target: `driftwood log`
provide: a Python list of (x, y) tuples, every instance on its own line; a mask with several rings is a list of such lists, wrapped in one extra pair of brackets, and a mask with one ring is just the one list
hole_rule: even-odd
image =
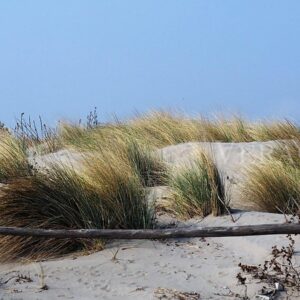
[(72, 230), (54, 229), (41, 229), (27, 228), (5, 227), (0, 227), (0, 235), (23, 236), (50, 238), (67, 238), (76, 239), (80, 238), (95, 239), (155, 239), (181, 238), (204, 237), (223, 237), (266, 235), (285, 234), (300, 234), (300, 224), (290, 224), (270, 224), (241, 226), (223, 227), (183, 228), (159, 229), (119, 230), (115, 229), (111, 230), (107, 229), (76, 229)]

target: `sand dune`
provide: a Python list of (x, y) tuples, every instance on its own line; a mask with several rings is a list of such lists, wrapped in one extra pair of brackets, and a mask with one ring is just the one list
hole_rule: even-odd
[[(252, 162), (261, 160), (270, 154), (272, 150), (276, 147), (277, 141), (270, 141), (267, 142), (233, 143), (228, 143), (214, 142), (210, 143), (206, 142), (193, 142), (169, 146), (156, 151), (157, 153), (169, 166), (174, 167), (174, 171), (179, 167), (183, 165), (190, 165), (198, 151), (202, 149), (209, 153), (215, 162), (218, 169), (224, 180), (225, 188), (230, 199), (230, 207), (245, 210), (251, 210), (255, 209), (252, 204), (240, 202), (239, 186), (242, 182), (244, 177), (243, 172), (246, 166)], [(61, 150), (57, 152), (40, 156), (31, 156), (31, 162), (41, 168), (45, 168), (55, 162), (71, 166), (80, 170), (80, 162), (83, 157), (81, 154), (72, 150)], [(158, 197), (163, 197), (165, 192), (167, 192), (167, 188), (156, 187), (154, 189)]]
[[(0, 266), (0, 299), (137, 299), (176, 299), (176, 291), (185, 292), (186, 298), (180, 299), (194, 299), (192, 293), (200, 294), (200, 299), (243, 299), (233, 295), (238, 294), (242, 297), (245, 293), (245, 287), (237, 283), (236, 275), (240, 271), (238, 266), (240, 262), (248, 264), (260, 264), (270, 257), (271, 247), (275, 245), (280, 246), (288, 244), (287, 238), (281, 235), (273, 236), (177, 239), (165, 241), (114, 241), (108, 242), (105, 250), (88, 255), (74, 254), (64, 258), (40, 262), (30, 262), (26, 264), (5, 264)], [(194, 154), (199, 148), (205, 148), (212, 153), (218, 168), (227, 181), (227, 187), (232, 193), (232, 207), (243, 209), (251, 207), (246, 203), (240, 203), (238, 195), (238, 186), (242, 179), (242, 169), (246, 165), (269, 154), (276, 144), (275, 142), (258, 143), (190, 143), (167, 147), (157, 151), (168, 164), (177, 167), (191, 162)], [(215, 217), (209, 216), (203, 219), (193, 219), (186, 222), (177, 222), (176, 226), (192, 226), (196, 227), (211, 226), (225, 226), (276, 223), (285, 223), (284, 215), (241, 210), (234, 213), (234, 218), (238, 220), (234, 224), (229, 216)], [(57, 161), (77, 166), (80, 159), (80, 154), (64, 150), (57, 153), (35, 158), (35, 162), (41, 167), (45, 167), (50, 163)], [(250, 299), (254, 299), (262, 285), (251, 279), (247, 286), (247, 294)], [(162, 186), (151, 192), (154, 199), (162, 197), (168, 190)], [(295, 236), (296, 248), (300, 248), (300, 238)], [(299, 299), (300, 295), (294, 294), (288, 299)], [(296, 253), (296, 264), (300, 262), (300, 254)], [(169, 219), (160, 222), (171, 226)], [(281, 298), (276, 299), (286, 299), (283, 293)]]

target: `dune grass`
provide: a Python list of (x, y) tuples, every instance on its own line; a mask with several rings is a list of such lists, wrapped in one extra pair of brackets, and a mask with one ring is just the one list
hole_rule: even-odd
[(85, 178), (94, 188), (98, 192), (102, 199), (105, 199), (106, 208), (110, 216), (110, 224), (115, 228), (146, 228), (151, 227), (153, 217), (146, 198), (146, 190), (145, 190), (141, 179), (132, 167), (128, 163), (127, 161), (122, 159), (114, 153), (110, 152), (107, 152), (100, 155), (94, 154), (88, 155), (85, 163), (84, 170)]
[[(8, 183), (1, 191), (0, 204), (0, 226), (9, 226), (39, 228), (54, 229), (97, 228), (104, 228), (107, 221), (101, 207), (101, 200), (90, 185), (73, 171), (53, 166), (47, 174), (42, 174), (15, 179)], [(21, 258), (24, 259), (40, 259), (66, 253), (86, 247), (89, 242), (83, 240), (55, 239), (44, 239), (29, 237), (16, 237), (6, 236), (0, 238), (0, 259), (3, 261)]]
[[(0, 226), (8, 226), (56, 229), (103, 228), (118, 229), (129, 229), (148, 228), (152, 226), (153, 212), (148, 206), (146, 199), (146, 193), (138, 177), (134, 172), (130, 172), (126, 166), (116, 161), (108, 161), (102, 156), (98, 158), (94, 156), (92, 161), (87, 160), (82, 173), (77, 172), (70, 168), (54, 165), (45, 172), (13, 180), (7, 183), (1, 191), (0, 198)], [(0, 238), (0, 260), (23, 258), (36, 259), (50, 257), (80, 249), (89, 249), (96, 244), (85, 240), (55, 239), (44, 239), (6, 236)], [(101, 245), (101, 241), (97, 241), (97, 246)]]
[(67, 146), (69, 146), (83, 152), (92, 154), (97, 153), (102, 155), (106, 155), (110, 152), (108, 160), (120, 160), (127, 163), (127, 168), (132, 168), (140, 178), (144, 186), (150, 186), (162, 184), (165, 171), (165, 167), (161, 159), (155, 155), (153, 151), (155, 148), (152, 143), (148, 143), (144, 140), (142, 141), (127, 128), (121, 124), (117, 125), (107, 125), (89, 129), (81, 126), (72, 126), (69, 124), (62, 124), (60, 131)]
[(300, 207), (300, 169), (283, 163), (280, 160), (269, 159), (261, 163), (257, 163), (250, 166), (247, 171), (247, 178), (242, 188), (242, 200), (253, 203), (255, 208), (260, 211), (283, 213), (296, 213)]
[[(19, 173), (14, 177), (9, 176), (5, 186), (1, 188), (0, 199), (0, 226), (8, 226), (56, 229), (97, 228), (124, 229), (139, 229), (152, 227), (154, 216), (154, 209), (148, 205), (146, 186), (151, 186), (161, 182), (164, 172), (164, 167), (161, 161), (152, 154), (149, 150), (138, 145), (131, 140), (126, 143), (114, 144), (114, 148), (100, 146), (96, 145), (84, 154), (84, 158), (82, 167), (79, 172), (67, 166), (55, 164), (48, 166), (47, 170), (39, 169), (32, 173)], [(40, 239), (16, 237), (2, 237), (0, 241), (0, 260), (22, 258), (39, 259), (54, 256), (76, 250), (93, 248), (95, 244), (84, 240), (72, 240)], [(95, 245), (102, 247), (102, 242), (98, 241)], [(12, 156), (12, 162), (16, 157)]]
[(33, 167), (29, 163), (27, 157), (26, 151), (19, 140), (7, 132), (3, 133), (0, 133), (0, 182), (4, 182), (11, 178), (15, 178), (28, 175), (32, 173)]
[(288, 165), (292, 166), (296, 168), (300, 168), (300, 137), (296, 137), (296, 138), (288, 140), (279, 141), (278, 144), (277, 148), (275, 148), (272, 154), (272, 158), (281, 161), (284, 165)]
[[(170, 185), (173, 195), (172, 201), (168, 203), (167, 209), (181, 218), (185, 219), (196, 216), (219, 215), (224, 213), (228, 203), (222, 179), (209, 155), (201, 151), (191, 167), (185, 167), (175, 172), (169, 171), (161, 159), (155, 155), (155, 149), (170, 145), (194, 141), (249, 142), (253, 141), (284, 140), (273, 154), (271, 159), (262, 164), (250, 166), (247, 174), (248, 179), (243, 191), (243, 196), (257, 205), (261, 210), (287, 212), (297, 210), (300, 199), (299, 174), (300, 164), (299, 153), (300, 137), (298, 127), (289, 121), (269, 123), (250, 123), (239, 117), (210, 119), (202, 118), (189, 118), (183, 115), (160, 111), (142, 115), (125, 122), (102, 123), (96, 122), (93, 116), (87, 126), (62, 123), (55, 134), (36, 136), (35, 126), (27, 128), (25, 121), (18, 134), (13, 135), (6, 131), (0, 131), (0, 183), (3, 183), (0, 190), (0, 226), (73, 229), (78, 228), (102, 228), (135, 229), (152, 227), (155, 211), (147, 202), (147, 188), (159, 185)], [(65, 253), (79, 249), (87, 249), (104, 246), (101, 241), (91, 242), (84, 240), (63, 240), (14, 237), (0, 237), (0, 259), (29, 258), (39, 259)], [(45, 171), (36, 169), (27, 161), (31, 148), (42, 147), (48, 138), (50, 144), (45, 146), (48, 152), (56, 151), (60, 147), (71, 147), (83, 154), (84, 158), (82, 168), (76, 171), (63, 165), (53, 165)]]
[(198, 127), (198, 123), (194, 120), (187, 117), (181, 114), (173, 114), (163, 111), (158, 112), (151, 112), (145, 115), (141, 115), (128, 122), (128, 127), (131, 134), (137, 137), (139, 141), (144, 141), (149, 144), (152, 144), (157, 147), (163, 147), (169, 145), (187, 142), (190, 141), (196, 141), (201, 139), (201, 131)]
[(57, 128), (53, 128), (44, 123), (40, 115), (37, 122), (29, 116), (26, 118), (23, 112), (20, 117), (16, 122), (16, 124), (12, 132), (14, 136), (18, 139), (24, 149), (30, 149), (37, 153), (42, 154), (54, 152), (62, 148), (62, 144), (57, 132)]
[(58, 128), (59, 135), (62, 140), (65, 147), (71, 147), (75, 148), (79, 150), (88, 150), (89, 146), (93, 143), (94, 139), (93, 134), (94, 134), (94, 130), (86, 128), (78, 124), (74, 124), (63, 122), (59, 124), (59, 130)]
[(158, 185), (164, 185), (166, 182), (166, 167), (164, 163), (161, 158), (160, 158), (153, 152), (151, 148), (144, 145), (140, 145), (137, 141), (133, 140), (129, 140), (126, 145), (126, 150), (127, 158), (131, 166), (142, 182), (143, 186), (148, 187), (152, 187)]
[(222, 179), (215, 166), (211, 158), (207, 153), (201, 152), (200, 151), (192, 166), (184, 166), (178, 170), (170, 172), (169, 177), (169, 186), (171, 187), (173, 194), (172, 200), (169, 204), (168, 210), (171, 211), (181, 218), (185, 219), (197, 216), (204, 217), (211, 213), (215, 216), (222, 215), (225, 211), (225, 207), (228, 203), (225, 193)]
[(299, 129), (296, 125), (289, 121), (257, 122), (250, 122), (238, 116), (234, 116), (229, 118), (222, 117), (218, 117), (211, 119), (201, 117), (192, 118), (180, 113), (172, 113), (164, 111), (155, 111), (144, 115), (140, 115), (126, 122), (122, 122), (118, 121), (100, 125), (91, 128), (78, 125), (74, 125), (63, 123), (60, 129), (60, 135), (65, 145), (85, 150), (96, 141), (105, 144), (113, 140), (134, 139), (140, 144), (144, 144), (159, 148), (180, 143), (200, 141), (201, 142), (209, 141), (232, 142), (245, 142), (292, 139), (299, 136)]
[(261, 162), (256, 162), (252, 164), (245, 171), (246, 179), (242, 187), (242, 198), (253, 203), (256, 209), (269, 212), (290, 213), (297, 213), (300, 208), (300, 138), (290, 140), (278, 141), (278, 145), (273, 151), (270, 156), (266, 158)]
[(299, 127), (295, 124), (288, 120), (283, 121), (263, 122), (259, 122), (252, 125), (252, 129), (250, 131), (251, 136), (254, 141), (258, 141), (279, 140), (288, 140), (292, 139), (299, 138), (300, 134)]
[(159, 111), (143, 115), (132, 120), (128, 124), (133, 133), (160, 147), (187, 142), (200, 141), (204, 142), (209, 141), (213, 142), (217, 141), (224, 142), (241, 142), (264, 141), (296, 138), (300, 132), (298, 127), (288, 120), (284, 121), (262, 122), (250, 122), (239, 116), (235, 115), (227, 118), (222, 116), (216, 117), (209, 119), (202, 116), (193, 118), (188, 117), (183, 114)]

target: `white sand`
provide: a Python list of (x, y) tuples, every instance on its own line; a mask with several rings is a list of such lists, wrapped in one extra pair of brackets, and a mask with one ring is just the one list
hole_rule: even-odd
[[(33, 262), (24, 265), (16, 264), (5, 264), (0, 266), (0, 282), (5, 282), (13, 276), (19, 274), (30, 276), (33, 282), (19, 283), (13, 278), (5, 284), (0, 285), (0, 299), (131, 299), (159, 299), (156, 292), (158, 288), (173, 289), (184, 292), (198, 292), (202, 299), (240, 299), (236, 297), (229, 297), (232, 292), (244, 296), (245, 288), (237, 283), (236, 275), (239, 271), (238, 263), (255, 264), (263, 263), (269, 257), (272, 245), (287, 245), (287, 238), (282, 235), (271, 236), (212, 238), (175, 239), (166, 241), (114, 241), (108, 243), (106, 249), (100, 252), (84, 256), (74, 254), (64, 258), (38, 263)], [(239, 181), (240, 168), (261, 155), (267, 155), (274, 145), (273, 141), (268, 143), (230, 144), (215, 143), (212, 147), (218, 167), (233, 181)], [(283, 215), (248, 211), (237, 213), (233, 216), (238, 219), (236, 223), (232, 223), (230, 216), (216, 217), (208, 217), (202, 220), (194, 219), (187, 222), (177, 224), (177, 226), (225, 226), (276, 223), (285, 223)], [(172, 164), (178, 164), (185, 160), (190, 160), (193, 152), (201, 143), (190, 143), (165, 148), (161, 151), (165, 160)], [(247, 283), (249, 299), (254, 299), (262, 285), (253, 280)], [(300, 249), (300, 237), (296, 236), (296, 250)], [(295, 264), (300, 263), (299, 253), (297, 251)], [(42, 284), (47, 284), (48, 290), (40, 290)], [(300, 295), (294, 295), (288, 299), (300, 299)], [(239, 203), (237, 198), (235, 202), (237, 207)], [(172, 297), (160, 299), (177, 299)]]

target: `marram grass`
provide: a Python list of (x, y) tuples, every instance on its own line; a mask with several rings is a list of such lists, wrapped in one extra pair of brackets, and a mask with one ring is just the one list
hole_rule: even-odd
[[(280, 145), (269, 159), (261, 164), (254, 164), (248, 168), (242, 195), (246, 201), (251, 201), (261, 210), (276, 212), (294, 212), (299, 209), (300, 199), (300, 189), (299, 128), (289, 121), (252, 123), (238, 117), (209, 119), (201, 117), (189, 118), (184, 115), (161, 111), (139, 116), (129, 121), (102, 124), (92, 127), (62, 123), (56, 136), (51, 137), (51, 144), (66, 148), (71, 147), (82, 153), (85, 158), (80, 172), (66, 166), (53, 164), (47, 171), (33, 169), (28, 160), (29, 149), (23, 145), (21, 140), (5, 131), (0, 133), (0, 183), (4, 184), (0, 191), (0, 226), (73, 229), (78, 228), (111, 228), (126, 229), (149, 228), (153, 227), (154, 208), (148, 205), (146, 188), (158, 185), (169, 185), (173, 194), (172, 201), (168, 202), (167, 210), (184, 219), (196, 216), (219, 215), (225, 212), (228, 201), (225, 194), (223, 180), (212, 160), (208, 154), (201, 152), (192, 165), (173, 172), (168, 169), (160, 158), (155, 155), (155, 149), (175, 144), (196, 141), (244, 142), (278, 140)], [(69, 240), (43, 239), (7, 236), (0, 238), (0, 259), (30, 258), (36, 259), (55, 256), (79, 249), (87, 249), (104, 246), (101, 241), (93, 242), (85, 240)], [(48, 147), (50, 152), (57, 147)], [(39, 146), (43, 145), (44, 141), (40, 141)]]
[(299, 128), (290, 121), (256, 122), (249, 122), (241, 117), (235, 116), (229, 118), (217, 117), (210, 119), (201, 116), (197, 117), (191, 118), (179, 113), (172, 113), (165, 111), (155, 111), (147, 114), (143, 114), (123, 123), (119, 121), (105, 124), (101, 124), (93, 128), (86, 128), (82, 126), (63, 123), (60, 129), (60, 137), (62, 141), (66, 146), (73, 147), (83, 150), (87, 150), (96, 143), (101, 143), (103, 146), (110, 145), (112, 141), (122, 141), (130, 139), (135, 140), (140, 144), (149, 145), (158, 148), (181, 143), (200, 141), (201, 142), (208, 141), (213, 142), (217, 141), (222, 142), (244, 142), (293, 139), (300, 136)]
[(138, 175), (128, 163), (113, 153), (107, 152), (100, 155), (93, 154), (91, 157), (87, 156), (85, 163), (84, 172), (86, 180), (91, 184), (104, 201), (105, 206), (110, 216), (110, 223), (113, 228), (133, 228), (147, 228), (151, 226), (153, 217), (147, 202), (145, 189)]
[(178, 170), (170, 172), (169, 177), (169, 185), (173, 191), (173, 195), (172, 199), (169, 203), (167, 210), (184, 219), (186, 219), (198, 216), (204, 217), (211, 213), (216, 216), (220, 215), (224, 213), (228, 202), (226, 198), (223, 181), (214, 164), (214, 163), (209, 155), (203, 152), (199, 152), (197, 157), (191, 166), (184, 166)]
[[(0, 226), (9, 226), (54, 229), (105, 228), (107, 222), (107, 218), (101, 206), (101, 200), (98, 195), (88, 183), (73, 170), (54, 166), (45, 174), (41, 174), (15, 179), (10, 182), (2, 189), (0, 197)], [(16, 237), (6, 236), (0, 238), (0, 259), (3, 260), (23, 258), (37, 259), (50, 257), (83, 248), (89, 243), (83, 240), (57, 239), (44, 239), (29, 237)]]
[(270, 156), (261, 161), (253, 163), (245, 170), (245, 180), (241, 188), (241, 194), (243, 199), (253, 204), (256, 210), (281, 213), (297, 213), (300, 208), (300, 142), (299, 137), (295, 139), (291, 140), (278, 141), (278, 145), (273, 151)]
[[(85, 165), (83, 172), (79, 173), (71, 168), (64, 166), (53, 165), (45, 173), (37, 172), (31, 176), (11, 179), (1, 190), (0, 197), (0, 226), (10, 226), (55, 229), (105, 228), (114, 229), (129, 229), (148, 228), (152, 226), (153, 213), (146, 200), (146, 193), (138, 176), (119, 161), (107, 161), (103, 158), (92, 157), (94, 158)], [(85, 240), (55, 239), (45, 239), (26, 237), (13, 237), (7, 236), (0, 238), (0, 257), (2, 261), (21, 258), (26, 259), (38, 259), (51, 257), (81, 249), (90, 249), (97, 245), (97, 249), (102, 245), (101, 241), (93, 242)]]
[(145, 145), (140, 145), (137, 141), (129, 140), (125, 147), (126, 155), (129, 163), (142, 182), (143, 186), (148, 187), (152, 187), (158, 185), (162, 185), (166, 184), (166, 167), (164, 163), (161, 158), (148, 147)]
[(7, 132), (3, 133), (1, 131), (0, 136), (0, 182), (4, 182), (9, 179), (16, 178), (29, 175), (32, 171), (32, 167), (29, 163), (27, 157), (26, 150), (22, 146), (21, 142), (16, 138)]

